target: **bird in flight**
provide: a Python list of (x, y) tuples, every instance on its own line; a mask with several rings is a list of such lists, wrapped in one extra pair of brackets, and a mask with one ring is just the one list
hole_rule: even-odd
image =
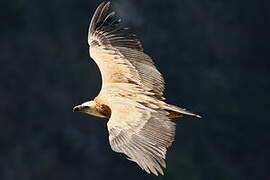
[(120, 19), (115, 17), (115, 12), (109, 11), (110, 2), (105, 3), (103, 2), (97, 8), (92, 18), (89, 28), (88, 37), (89, 49), (90, 55), (98, 66), (100, 70), (102, 78), (102, 87), (98, 96), (94, 100), (88, 101), (74, 107), (73, 111), (85, 113), (99, 117), (108, 119), (107, 126), (109, 133), (109, 142), (113, 150), (125, 154), (129, 160), (133, 161), (139, 165), (145, 171), (156, 175), (163, 174), (163, 170), (166, 166), (165, 160), (167, 148), (171, 145), (174, 140), (175, 134), (175, 124), (170, 118), (182, 117), (186, 115), (190, 116), (201, 117), (193, 113), (182, 108), (166, 103), (163, 93), (164, 91), (164, 80), (161, 74), (156, 68), (153, 61), (144, 51), (140, 42), (135, 35), (128, 33), (126, 29), (120, 26)]

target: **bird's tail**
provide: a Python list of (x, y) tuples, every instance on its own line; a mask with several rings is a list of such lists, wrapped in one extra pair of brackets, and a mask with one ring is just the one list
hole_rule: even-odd
[(169, 104), (166, 104), (164, 109), (168, 112), (169, 112), (169, 117), (172, 118), (182, 117), (186, 115), (193, 116), (199, 118), (201, 118), (201, 116), (193, 113), (185, 109)]

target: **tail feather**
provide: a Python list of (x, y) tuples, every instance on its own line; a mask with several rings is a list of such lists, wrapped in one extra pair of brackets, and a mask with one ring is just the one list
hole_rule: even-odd
[(191, 112), (185, 109), (169, 104), (166, 104), (165, 109), (168, 113), (169, 111), (169, 117), (173, 118), (182, 117), (185, 115), (193, 116), (199, 118), (201, 118), (201, 116)]

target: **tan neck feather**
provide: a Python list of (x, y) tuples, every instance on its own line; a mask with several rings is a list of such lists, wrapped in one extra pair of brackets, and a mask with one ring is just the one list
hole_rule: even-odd
[(96, 103), (96, 111), (97, 111), (99, 115), (102, 115), (99, 117), (110, 118), (111, 114), (111, 110), (107, 105), (103, 104)]

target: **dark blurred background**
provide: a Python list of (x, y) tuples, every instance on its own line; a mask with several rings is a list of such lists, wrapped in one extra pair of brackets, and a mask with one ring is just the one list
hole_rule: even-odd
[(270, 73), (269, 65), (270, 51), (269, 40), (270, 24), (269, 1), (195, 0), (136, 0), (113, 0), (112, 7), (122, 19), (142, 41), (145, 51), (154, 59), (159, 70), (163, 73), (167, 83), (166, 96), (168, 102), (187, 108), (204, 116), (199, 120), (187, 117), (175, 120), (177, 124), (176, 141), (168, 151), (167, 158), (167, 168), (163, 177), (156, 177), (141, 171), (137, 165), (130, 161), (126, 160), (124, 156), (111, 150), (108, 140), (106, 121), (83, 114), (72, 112), (73, 106), (95, 97), (100, 90), (101, 82), (99, 70), (88, 54), (87, 34), (89, 21), (95, 9), (101, 1), (91, 0), (48, 0), (44, 1), (30, 0), (15, 0), (0, 2), (0, 83), (0, 180), (56, 180), (60, 179), (71, 180), (122, 179), (213, 180), (239, 180), (270, 179), (270, 125), (269, 117), (270, 97)]

